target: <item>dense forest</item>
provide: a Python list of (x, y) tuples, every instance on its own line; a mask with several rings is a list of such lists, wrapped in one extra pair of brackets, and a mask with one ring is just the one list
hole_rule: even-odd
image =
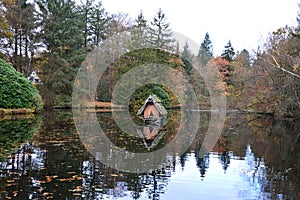
[[(221, 55), (214, 56), (213, 45), (208, 32), (203, 38), (203, 42), (199, 46), (198, 55), (192, 55), (187, 44), (180, 48), (174, 39), (170, 25), (165, 14), (160, 8), (154, 15), (153, 19), (149, 21), (145, 19), (142, 12), (133, 20), (125, 13), (112, 14), (106, 11), (100, 1), (86, 0), (79, 4), (72, 0), (37, 0), (32, 3), (25, 0), (0, 0), (0, 57), (13, 65), (15, 69), (27, 77), (33, 70), (37, 71), (42, 83), (38, 87), (46, 108), (61, 107), (70, 107), (73, 84), (78, 70), (88, 54), (96, 47), (101, 46), (105, 40), (120, 32), (133, 30), (131, 34), (144, 51), (134, 51), (120, 58), (110, 66), (99, 82), (98, 92), (89, 96), (91, 100), (96, 99), (103, 101), (110, 101), (112, 88), (122, 74), (142, 61), (147, 63), (152, 62), (164, 62), (178, 69), (187, 75), (193, 84), (195, 91), (199, 94), (198, 99), (201, 105), (209, 104), (209, 94), (202, 78), (196, 73), (191, 64), (193, 59), (197, 58), (203, 68), (217, 67), (222, 76), (222, 84), (224, 85), (228, 101), (228, 108), (273, 114), (289, 117), (299, 116), (300, 112), (300, 14), (297, 19), (298, 25), (294, 27), (274, 27), (274, 31), (269, 35), (264, 45), (251, 52), (245, 49), (236, 52), (229, 39)], [(140, 90), (132, 100), (145, 97), (146, 92), (157, 92), (162, 99), (166, 98), (171, 107), (177, 105), (171, 93), (167, 88), (155, 85), (147, 85)], [(154, 45), (156, 49), (162, 49), (166, 51), (155, 51), (147, 49), (148, 44)], [(138, 44), (129, 44), (125, 47), (130, 51), (132, 45)]]

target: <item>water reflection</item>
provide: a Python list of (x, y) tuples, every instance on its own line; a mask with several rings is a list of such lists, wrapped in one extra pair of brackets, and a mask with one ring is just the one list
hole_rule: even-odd
[(41, 116), (38, 116), (34, 117), (30, 115), (17, 115), (15, 116), (11, 116), (4, 118), (0, 118), (0, 161), (2, 161), (17, 149), (31, 138), (37, 131), (40, 127), (42, 120)]
[[(0, 162), (0, 198), (29, 199), (45, 199), (49, 198), (62, 199), (198, 199), (300, 199), (300, 194), (300, 153), (299, 124), (292, 121), (275, 120), (269, 117), (243, 115), (236, 113), (229, 114), (221, 137), (211, 153), (201, 156), (200, 149), (204, 134), (208, 124), (209, 113), (202, 113), (199, 131), (195, 140), (187, 151), (180, 156), (172, 153), (164, 159), (165, 161), (158, 169), (144, 173), (136, 174), (117, 171), (104, 165), (87, 151), (81, 142), (73, 121), (71, 112), (61, 111), (45, 114), (40, 128), (24, 142), (19, 143), (20, 147)], [(148, 151), (142, 138), (138, 139), (132, 136), (128, 136), (117, 130), (109, 112), (96, 114), (108, 137), (115, 144), (133, 151)], [(176, 131), (176, 119), (181, 117), (174, 112), (169, 122), (173, 123), (154, 148), (160, 148), (172, 140)], [(18, 133), (13, 125), (9, 126), (2, 121), (1, 125), (6, 135), (12, 132)], [(26, 127), (25, 123), (17, 126)]]

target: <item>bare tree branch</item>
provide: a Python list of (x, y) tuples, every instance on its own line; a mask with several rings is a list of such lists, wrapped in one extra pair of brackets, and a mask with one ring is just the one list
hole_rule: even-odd
[(276, 59), (273, 55), (270, 54), (270, 55), (272, 59), (275, 63), (275, 65), (272, 63), (269, 64), (273, 64), (271, 65), (289, 74), (298, 78), (300, 78), (300, 75), (294, 73), (280, 66)]

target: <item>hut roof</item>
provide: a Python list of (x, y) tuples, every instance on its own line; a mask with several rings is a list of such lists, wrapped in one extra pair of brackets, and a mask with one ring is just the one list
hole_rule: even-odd
[(140, 115), (143, 113), (147, 105), (147, 104), (152, 103), (153, 103), (155, 107), (161, 115), (167, 115), (167, 111), (163, 105), (162, 104), (160, 99), (154, 94), (153, 94), (149, 96), (146, 100), (143, 106), (139, 109), (137, 114)]
[[(138, 134), (143, 140), (144, 144), (148, 150), (155, 147), (159, 142), (161, 139), (166, 133), (166, 131), (162, 131), (162, 128), (158, 126), (155, 126), (152, 125), (148, 126), (139, 126), (137, 129)], [(153, 139), (147, 139), (147, 138), (144, 131), (145, 129), (145, 127), (151, 129), (157, 129), (155, 133), (156, 133)]]

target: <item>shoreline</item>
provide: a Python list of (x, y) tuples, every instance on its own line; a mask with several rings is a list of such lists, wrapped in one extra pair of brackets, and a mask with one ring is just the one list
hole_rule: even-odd
[(0, 116), (13, 115), (24, 115), (33, 114), (36, 112), (32, 109), (26, 108), (18, 108), (12, 109), (0, 108)]

